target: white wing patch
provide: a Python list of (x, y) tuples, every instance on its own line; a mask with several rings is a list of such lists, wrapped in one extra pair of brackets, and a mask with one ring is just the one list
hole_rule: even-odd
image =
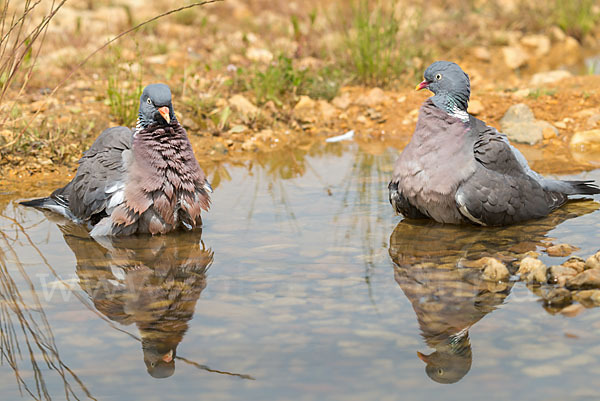
[(109, 187), (105, 189), (105, 193), (113, 193), (124, 188), (125, 186), (124, 182), (122, 182), (118, 181)]
[(464, 197), (463, 197), (462, 193), (457, 192), (455, 196), (455, 200), (462, 215), (466, 217), (471, 221), (477, 224), (484, 226), (486, 226), (485, 222), (484, 224), (480, 219), (475, 218), (468, 210), (466, 206)]
[[(122, 281), (124, 281), (126, 277), (124, 270), (122, 268), (114, 266), (110, 266), (110, 269), (113, 274), (117, 280)], [(122, 284), (120, 283), (116, 282), (119, 284)]]
[(110, 215), (116, 206), (120, 205), (124, 200), (124, 190), (119, 190), (112, 195), (106, 208), (106, 212)]
[(69, 209), (61, 205), (55, 205), (49, 204), (51, 205), (44, 205), (43, 207), (44, 209), (52, 211), (61, 215), (77, 223), (81, 223), (81, 220), (77, 218), (71, 213)]

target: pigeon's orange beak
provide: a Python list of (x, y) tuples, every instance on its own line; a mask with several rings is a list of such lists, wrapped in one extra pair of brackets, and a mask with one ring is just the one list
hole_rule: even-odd
[(173, 360), (173, 350), (171, 350), (166, 354), (162, 356), (164, 357), (161, 358), (164, 362), (169, 363)]
[(424, 362), (428, 364), (429, 362), (429, 356), (422, 353), (418, 351), (417, 352), (417, 356)]
[(161, 115), (165, 120), (168, 123), (166, 124), (170, 124), (170, 111), (168, 106), (165, 106), (158, 108), (158, 110)]
[(415, 90), (419, 91), (420, 90), (428, 88), (429, 82), (426, 80), (424, 80), (416, 86)]

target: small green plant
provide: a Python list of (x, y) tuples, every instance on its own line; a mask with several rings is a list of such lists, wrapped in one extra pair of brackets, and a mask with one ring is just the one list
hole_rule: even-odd
[(302, 34), (301, 32), (299, 19), (297, 15), (291, 15), (290, 20), (293, 30), (293, 36), (296, 41), (300, 41)]
[[(142, 68), (140, 64), (126, 63), (126, 67), (122, 67), (124, 64), (118, 47), (113, 48), (114, 54), (113, 71), (109, 72), (108, 78), (107, 95), (107, 101), (111, 111), (111, 115), (115, 117), (118, 123), (127, 126), (132, 126), (135, 122), (137, 118), (139, 99), (143, 90), (142, 79)], [(139, 54), (139, 48), (137, 52)]]
[(555, 95), (557, 91), (556, 89), (537, 88), (535, 89), (530, 91), (528, 95), (527, 94), (528, 97), (533, 99), (537, 99), (542, 96), (553, 96)]
[(336, 97), (344, 80), (342, 71), (332, 66), (328, 66), (316, 71), (309, 71), (307, 82), (302, 90), (303, 94), (306, 94), (312, 98), (317, 99), (324, 99), (329, 101)]
[(294, 100), (300, 95), (307, 95), (313, 98), (321, 98), (330, 100), (337, 95), (342, 79), (340, 71), (331, 67), (327, 67), (316, 70), (296, 68), (290, 58), (281, 55), (276, 61), (263, 70), (257, 68), (249, 70), (239, 69), (232, 80), (232, 86), (242, 90), (250, 90), (254, 95), (259, 105), (271, 101), (280, 106), (290, 100)]
[(295, 70), (291, 59), (282, 55), (278, 58), (277, 62), (270, 64), (264, 72), (256, 70), (249, 81), (250, 88), (254, 93), (259, 104), (265, 103), (268, 101), (272, 101), (281, 107), (283, 97), (287, 94), (296, 94), (305, 77), (305, 71)]
[(184, 97), (184, 108), (181, 113), (188, 116), (197, 124), (199, 131), (218, 131), (219, 122), (223, 120), (222, 128), (224, 128), (228, 122), (229, 115), (225, 116), (224, 113), (219, 111), (218, 102), (221, 97), (220, 88), (209, 88), (208, 90), (204, 91), (199, 95), (198, 94), (191, 96)]
[(555, 0), (553, 17), (556, 24), (568, 34), (580, 40), (592, 29), (600, 18), (599, 14), (595, 14), (594, 7), (598, 0)]
[(408, 68), (412, 57), (417, 56), (418, 49), (416, 37), (416, 27), (408, 26), (408, 33), (401, 27), (399, 18), (393, 14), (398, 1), (391, 1), (391, 10), (384, 10), (380, 1), (376, 7), (370, 7), (369, 0), (357, 0), (352, 7), (352, 17), (350, 23), (345, 32), (345, 47), (349, 56), (349, 63), (356, 80), (360, 83), (370, 85), (388, 85), (401, 76)]

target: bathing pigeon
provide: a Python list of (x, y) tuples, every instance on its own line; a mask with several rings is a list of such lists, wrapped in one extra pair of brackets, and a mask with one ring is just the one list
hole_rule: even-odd
[(163, 234), (181, 227), (188, 230), (201, 226), (201, 209), (208, 210), (210, 202), (209, 194), (213, 190), (195, 158), (185, 130), (176, 119), (172, 105), (170, 88), (164, 84), (151, 84), (146, 87), (141, 95), (137, 125), (133, 131), (125, 127), (116, 127), (105, 129), (80, 160), (77, 172), (73, 180), (64, 187), (54, 191), (49, 197), (23, 202), (21, 204), (57, 212), (78, 223), (87, 224), (92, 236), (115, 236), (139, 233)]
[(435, 94), (422, 105), (413, 137), (396, 162), (392, 179), (389, 185), (389, 200), (396, 211), (408, 218), (430, 218), (443, 223), (469, 223), (485, 226), (500, 226), (545, 216), (565, 203), (570, 195), (582, 194), (587, 195), (600, 193), (600, 189), (591, 181), (567, 181), (548, 179), (531, 170), (522, 154), (509, 143), (506, 136), (467, 113), (470, 91), (469, 76), (457, 64), (447, 61), (436, 61), (425, 70), (424, 79), (415, 89), (428, 89)]

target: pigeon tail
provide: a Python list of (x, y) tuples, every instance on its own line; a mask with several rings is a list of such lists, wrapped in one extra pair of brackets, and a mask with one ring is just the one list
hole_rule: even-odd
[(568, 184), (569, 184), (573, 191), (573, 192), (569, 194), (575, 195), (578, 194), (585, 195), (589, 195), (600, 194), (600, 188), (595, 184), (593, 180), (587, 180), (583, 181), (563, 181)]
[(34, 199), (20, 202), (18, 203), (24, 206), (31, 207), (48, 210), (59, 214), (74, 221), (78, 221), (69, 208), (67, 203), (63, 199), (62, 197), (47, 197)]
[(43, 208), (44, 208), (48, 205), (57, 204), (52, 198), (48, 197), (43, 197), (45, 198), (31, 199), (33, 200), (19, 202), (19, 204), (30, 207)]

